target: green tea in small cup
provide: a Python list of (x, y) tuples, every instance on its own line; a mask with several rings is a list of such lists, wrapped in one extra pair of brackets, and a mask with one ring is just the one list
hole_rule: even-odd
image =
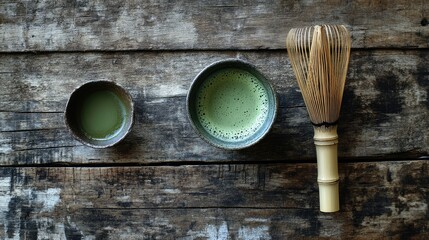
[(125, 105), (114, 92), (107, 90), (102, 90), (100, 91), (96, 91), (92, 93), (83, 101), (80, 116), (80, 121), (81, 127), (85, 135), (89, 138), (98, 139), (102, 140), (111, 138), (119, 134), (121, 130), (125, 125), (125, 119), (127, 115), (125, 108)]
[(133, 122), (133, 103), (131, 97), (123, 88), (112, 82), (106, 81), (96, 81), (84, 84), (73, 92), (67, 104), (65, 116), (67, 125), (72, 133), (78, 140), (87, 145), (96, 148), (103, 148), (113, 146), (125, 137), (130, 130)]
[(276, 94), (264, 76), (254, 67), (248, 63), (235, 59), (233, 60), (225, 60), (211, 65), (201, 72), (194, 81), (188, 94), (188, 114), (192, 124), (202, 138), (215, 146), (227, 149), (239, 149), (247, 147), (259, 141), (269, 130), (274, 120), (277, 106)]

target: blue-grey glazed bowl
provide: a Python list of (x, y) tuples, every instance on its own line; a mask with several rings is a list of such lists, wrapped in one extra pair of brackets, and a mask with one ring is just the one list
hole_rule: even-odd
[[(80, 86), (74, 90), (70, 96), (66, 106), (64, 117), (65, 117), (65, 122), (68, 129), (75, 139), (88, 146), (94, 148), (107, 148), (115, 145), (124, 139), (127, 134), (128, 136), (134, 122), (134, 104), (131, 95), (123, 88), (114, 82), (112, 81), (90, 81)], [(115, 135), (102, 139), (92, 138), (87, 135), (83, 129), (80, 120), (83, 103), (88, 96), (95, 92), (105, 90), (112, 92), (124, 106), (124, 113), (121, 114), (124, 122), (122, 127)]]
[[(208, 66), (204, 69), (196, 76), (191, 85), (187, 95), (187, 111), (189, 120), (193, 128), (202, 139), (212, 145), (223, 149), (234, 150), (246, 148), (255, 144), (261, 140), (270, 130), (275, 119), (277, 112), (278, 101), (275, 91), (267, 79), (261, 72), (257, 70), (255, 66), (242, 60), (236, 59), (226, 59), (214, 63)], [(232, 140), (226, 140), (211, 133), (204, 127), (202, 121), (197, 113), (198, 94), (204, 83), (208, 78), (217, 72), (226, 69), (237, 69), (246, 71), (255, 77), (263, 87), (263, 90), (267, 97), (268, 102), (267, 113), (264, 121), (260, 122), (260, 127), (245, 137)]]

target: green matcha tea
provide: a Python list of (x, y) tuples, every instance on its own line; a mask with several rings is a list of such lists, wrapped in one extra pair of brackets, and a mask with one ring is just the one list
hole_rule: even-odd
[(83, 102), (80, 117), (80, 121), (82, 129), (89, 138), (94, 139), (108, 139), (117, 135), (125, 124), (126, 112), (124, 104), (115, 93), (107, 90), (92, 92)]
[(227, 68), (215, 72), (206, 79), (200, 88), (197, 94), (197, 115), (204, 129), (212, 135), (226, 141), (237, 141), (245, 139), (261, 128), (267, 117), (268, 113), (268, 95), (262, 83), (253, 75), (247, 71), (235, 68)]

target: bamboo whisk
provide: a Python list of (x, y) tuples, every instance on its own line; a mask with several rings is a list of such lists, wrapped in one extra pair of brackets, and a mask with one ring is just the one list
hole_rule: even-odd
[(320, 210), (323, 212), (335, 212), (339, 210), (339, 201), (338, 184), (339, 180), (338, 171), (337, 148), (338, 141), (337, 128), (337, 123), (339, 116), (343, 94), (350, 54), (351, 42), (350, 34), (344, 25), (318, 25), (317, 26), (291, 29), (286, 40), (286, 45), (291, 63), (294, 72), (312, 123), (314, 128), (314, 142), (316, 146), (319, 190)]

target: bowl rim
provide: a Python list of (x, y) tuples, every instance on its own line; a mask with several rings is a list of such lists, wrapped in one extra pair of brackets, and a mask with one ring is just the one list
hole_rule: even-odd
[[(64, 114), (64, 121), (66, 125), (68, 130), (74, 138), (84, 145), (94, 148), (99, 149), (108, 148), (113, 146), (117, 144), (123, 140), (131, 131), (131, 130), (134, 125), (135, 111), (135, 107), (133, 99), (130, 93), (123, 87), (117, 83), (111, 80), (91, 80), (85, 82), (79, 86), (75, 87), (69, 96), (65, 107)], [(94, 85), (103, 84), (111, 85), (120, 89), (125, 93), (129, 101), (130, 106), (130, 123), (128, 129), (122, 133), (120, 137), (115, 141), (109, 144), (97, 145), (86, 141), (77, 135), (73, 130), (68, 120), (67, 115), (67, 111), (69, 108), (70, 103), (72, 98), (77, 92), (85, 87), (90, 84), (96, 84)]]
[[(235, 58), (226, 58), (228, 59), (219, 60), (212, 63), (208, 65), (198, 73), (196, 77), (193, 80), (189, 88), (186, 99), (186, 104), (187, 114), (188, 120), (194, 130), (203, 140), (211, 145), (222, 149), (229, 150), (238, 150), (242, 149), (247, 148), (256, 144), (262, 140), (268, 133), (272, 128), (275, 121), (277, 117), (278, 111), (278, 97), (274, 87), (267, 78), (266, 75), (256, 68), (256, 66), (244, 60)], [(267, 90), (274, 99), (272, 106), (268, 108), (272, 110), (271, 118), (269, 115), (267, 119), (269, 125), (260, 134), (260, 135), (253, 140), (240, 145), (233, 145), (235, 144), (225, 145), (219, 144), (211, 140), (204, 135), (196, 125), (191, 114), (191, 100), (192, 102), (191, 96), (200, 82), (206, 78), (204, 75), (211, 72), (215, 72), (218, 70), (222, 69), (224, 64), (231, 64), (231, 66), (226, 68), (232, 68), (237, 67), (246, 70), (250, 69), (261, 76), (256, 78), (264, 84), (268, 88)], [(237, 64), (238, 66), (233, 66)], [(251, 72), (252, 76), (254, 74)]]

